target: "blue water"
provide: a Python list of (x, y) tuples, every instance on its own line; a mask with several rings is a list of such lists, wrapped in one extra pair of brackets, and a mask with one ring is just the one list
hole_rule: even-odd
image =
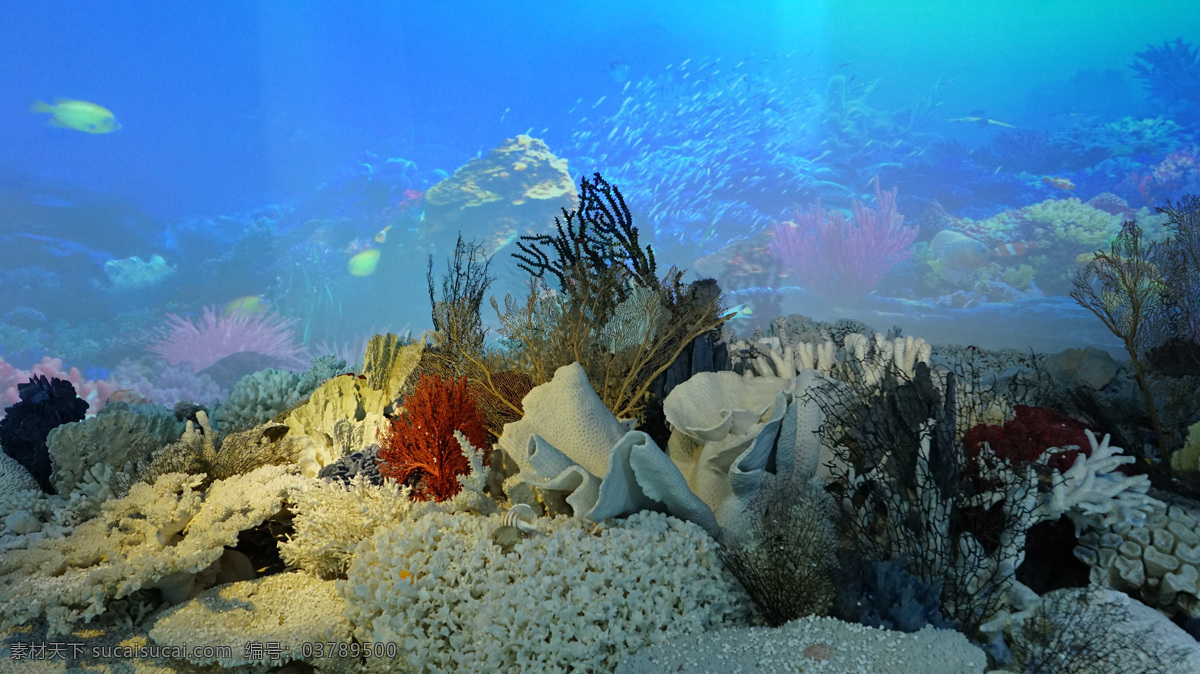
[[(1200, 6), (1190, 2), (936, 1), (501, 3), (206, 2), (202, 3), (8, 1), (0, 10), (0, 188), (0, 357), (23, 368), (48, 355), (82, 368), (115, 368), (122, 359), (139, 359), (169, 311), (197, 317), (202, 307), (257, 295), (296, 324), (305, 346), (350, 342), (373, 329), (429, 328), (424, 256), (445, 257), (455, 232), (424, 233), (416, 210), (394, 227), (377, 272), (359, 279), (346, 273), (347, 258), (385, 224), (379, 205), (395, 206), (406, 190), (422, 191), (516, 134), (529, 133), (568, 161), (573, 179), (598, 169), (625, 191), (649, 241), (682, 267), (765, 233), (820, 196), (827, 207), (848, 209), (853, 198), (874, 201), (871, 179), (899, 190), (899, 208), (911, 225), (934, 201), (953, 217), (980, 219), (1045, 201), (1115, 192), (1134, 210), (1182, 195), (1200, 169), (1143, 197), (1127, 177), (1147, 173), (1178, 151), (1196, 153), (1200, 103), (1186, 91), (1155, 97), (1131, 67), (1137, 53), (1177, 40), (1200, 45)], [(953, 338), (989, 346), (1062, 347), (1037, 341), (1047, 325), (1008, 330), (999, 342), (989, 324), (1023, 325), (1016, 301), (1009, 322), (994, 295), (964, 302), (945, 301), (958, 287), (910, 288), (921, 275), (901, 266), (869, 298), (850, 307), (815, 301), (780, 281), (754, 317), (761, 323), (779, 310), (855, 316), (922, 336), (920, 316), (954, 324)], [(122, 128), (106, 135), (52, 126), (29, 105), (62, 98), (92, 102), (113, 112)], [(114, 289), (105, 261), (161, 254), (177, 271), (160, 284), (133, 292)], [(1087, 137), (1072, 154), (1039, 146), (985, 161), (979, 158), (1021, 132)], [(1051, 331), (1120, 352), (1115, 338), (1076, 309)], [(1127, 117), (1173, 124), (1146, 143), (1094, 130)], [(521, 281), (505, 251), (494, 260), (501, 294)], [(822, 119), (835, 81), (851, 102), (834, 122)], [(926, 302), (909, 323), (894, 310), (900, 287), (905, 300)], [(316, 235), (314, 222), (343, 219), (335, 243)], [(1071, 308), (1061, 289), (1043, 288), (1046, 303)], [(1043, 177), (1070, 179), (1074, 191), (1054, 190)], [(927, 243), (934, 232), (924, 223), (917, 241)], [(850, 130), (834, 139), (831, 123)]]

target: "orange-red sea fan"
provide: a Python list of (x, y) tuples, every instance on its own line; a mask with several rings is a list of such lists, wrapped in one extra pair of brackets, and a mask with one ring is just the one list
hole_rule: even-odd
[(483, 417), (472, 394), (468, 391), (466, 379), (443, 379), (436, 375), (428, 374), (421, 377), (413, 391), (405, 400), (403, 413), (391, 422), (382, 437), (377, 457), (381, 474), (413, 487), (413, 499), (443, 501), (455, 496), (461, 488), (456, 477), (469, 473), (470, 466), (454, 436), (455, 429), (462, 432), (472, 445), (483, 450), (485, 464), (488, 458), (487, 439)]

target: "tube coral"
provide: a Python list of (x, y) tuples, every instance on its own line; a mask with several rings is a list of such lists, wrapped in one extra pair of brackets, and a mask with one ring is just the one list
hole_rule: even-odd
[(457, 478), (470, 472), (470, 464), (453, 435), (458, 430), (476, 447), (485, 447), (487, 438), (482, 415), (478, 409), (474, 396), (469, 393), (465, 378), (447, 380), (434, 375), (423, 375), (412, 393), (406, 398), (403, 413), (388, 426), (381, 439), (377, 460), (382, 476), (413, 487), (413, 499), (443, 501), (455, 496), (461, 488)]

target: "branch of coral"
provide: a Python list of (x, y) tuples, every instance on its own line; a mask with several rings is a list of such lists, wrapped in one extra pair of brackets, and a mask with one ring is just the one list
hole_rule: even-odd
[(793, 220), (776, 224), (774, 239), (769, 246), (770, 254), (776, 259), (782, 274), (809, 290), (813, 295), (835, 303), (851, 302), (873, 291), (886, 274), (899, 262), (911, 256), (911, 247), (918, 233), (918, 227), (902, 227), (903, 217), (896, 210), (896, 190), (881, 191), (876, 178), (875, 187), (878, 209), (873, 209), (857, 201), (852, 204), (853, 220), (848, 222), (840, 210), (833, 209), (826, 211), (818, 200), (810, 211), (798, 210)]
[[(470, 473), (470, 465), (454, 435), (454, 431), (461, 431), (474, 447), (486, 448), (487, 438), (483, 415), (468, 388), (466, 378), (444, 379), (436, 375), (427, 374), (421, 377), (411, 394), (405, 399), (403, 412), (384, 430), (377, 458), (381, 475), (413, 488), (412, 499), (444, 501), (453, 497), (462, 488), (456, 477)], [(484, 464), (489, 461), (489, 451), (484, 450)]]

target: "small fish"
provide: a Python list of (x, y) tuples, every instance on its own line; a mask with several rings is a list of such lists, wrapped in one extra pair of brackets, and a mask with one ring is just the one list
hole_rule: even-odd
[(354, 255), (348, 262), (347, 268), (349, 273), (353, 276), (360, 277), (366, 277), (371, 275), (376, 271), (381, 254), (380, 250), (376, 249), (368, 249)]
[(730, 321), (748, 319), (754, 317), (753, 309), (748, 305), (744, 304), (740, 304), (725, 310), (725, 315)]
[(993, 256), (1002, 257), (1013, 257), (1023, 255), (1038, 248), (1037, 242), (1033, 241), (1027, 242), (1015, 242), (1007, 243), (992, 249)]
[(260, 295), (250, 295), (237, 298), (231, 301), (225, 306), (224, 310), (225, 316), (230, 316), (236, 313), (240, 313), (252, 316), (258, 316), (266, 313), (270, 307), (270, 303)]
[(93, 134), (105, 134), (121, 129), (112, 112), (101, 106), (86, 101), (59, 99), (53, 106), (40, 101), (34, 103), (30, 108), (30, 112), (38, 114), (51, 114), (50, 124), (53, 125)]
[(594, 103), (593, 108), (595, 108), (599, 106), (605, 101), (607, 97), (606, 95), (603, 95)]
[(390, 229), (392, 229), (393, 225), (388, 225), (374, 235), (374, 241), (381, 244), (386, 242), (387, 234)]
[(987, 117), (983, 115), (983, 111), (974, 111), (970, 116), (949, 119), (948, 121), (952, 123), (962, 123), (973, 124), (982, 127), (986, 127), (990, 125), (1005, 128), (1017, 128), (1017, 126)]
[(506, 116), (511, 109), (511, 107), (506, 107), (501, 116), (499, 122), (503, 122)]
[(1074, 184), (1071, 180), (1064, 178), (1047, 176), (1042, 179), (1043, 184), (1048, 184), (1055, 188), (1067, 191), (1072, 191), (1076, 188)]
[(140, 405), (152, 403), (150, 399), (133, 389), (118, 389), (109, 395), (105, 402), (109, 403), (124, 402), (130, 405)]

